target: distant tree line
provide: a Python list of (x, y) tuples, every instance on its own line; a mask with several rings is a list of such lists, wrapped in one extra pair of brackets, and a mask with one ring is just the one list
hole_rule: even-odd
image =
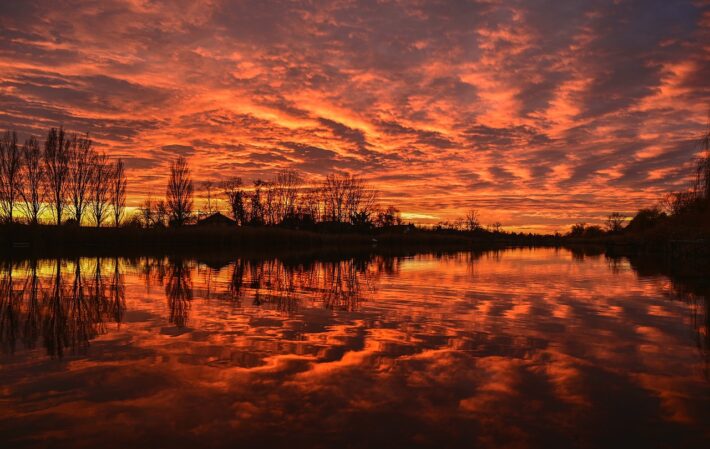
[(667, 193), (654, 207), (640, 209), (634, 216), (630, 218), (619, 212), (610, 213), (603, 226), (580, 223), (574, 224), (567, 236), (574, 237), (593, 238), (610, 235), (636, 234), (650, 232), (656, 232), (663, 235), (680, 234), (687, 238), (694, 233), (700, 235), (710, 231), (710, 117), (707, 128), (697, 143), (701, 150), (701, 155), (695, 159), (692, 170), (692, 181), (690, 186), (684, 190)]
[[(233, 177), (218, 184), (207, 182), (203, 184), (206, 195), (205, 211), (208, 215), (215, 212), (213, 193), (215, 189), (228, 208), (227, 214), (240, 226), (283, 226), (299, 228), (309, 228), (318, 224), (347, 225), (363, 228), (375, 226), (391, 226), (403, 224), (399, 210), (392, 206), (380, 210), (377, 203), (378, 192), (357, 175), (343, 174), (329, 174), (322, 182), (310, 183), (294, 170), (281, 170), (270, 180), (258, 179), (249, 184), (238, 177)], [(200, 215), (194, 205), (195, 186), (187, 160), (183, 157), (178, 157), (171, 163), (165, 198), (157, 202), (150, 198), (141, 205), (136, 219), (142, 227), (180, 226), (196, 222)]]
[(40, 224), (48, 213), (52, 218), (51, 222), (57, 225), (68, 224), (90, 224), (99, 227), (110, 222), (116, 227), (120, 224), (125, 213), (127, 180), (122, 159), (112, 160), (95, 149), (89, 135), (68, 134), (62, 127), (50, 129), (44, 142), (40, 142), (35, 136), (30, 136), (20, 145), (16, 131), (6, 131), (0, 139), (0, 222), (9, 223), (22, 222), (33, 225)]
[[(393, 206), (382, 207), (378, 204), (379, 192), (357, 175), (337, 173), (328, 174), (322, 181), (311, 182), (294, 170), (281, 170), (271, 179), (257, 179), (249, 183), (237, 176), (221, 182), (207, 181), (201, 184), (206, 196), (206, 206), (197, 211), (195, 204), (196, 187), (187, 159), (181, 156), (171, 162), (164, 199), (155, 201), (151, 196), (139, 206), (135, 215), (125, 218), (127, 178), (122, 159), (112, 160), (96, 149), (89, 135), (69, 134), (61, 127), (49, 129), (44, 142), (32, 135), (20, 145), (16, 131), (7, 131), (0, 137), (0, 223), (91, 225), (99, 227), (109, 224), (118, 226), (122, 224), (145, 227), (165, 227), (192, 224), (217, 211), (217, 199), (221, 199), (226, 206), (226, 212), (238, 226), (281, 226), (306, 229), (316, 226), (337, 229), (346, 227), (363, 229), (405, 226), (400, 210)], [(447, 232), (479, 231), (483, 229), (476, 210), (472, 210), (463, 218), (438, 223), (432, 229)], [(487, 230), (501, 233), (501, 223), (496, 223)]]

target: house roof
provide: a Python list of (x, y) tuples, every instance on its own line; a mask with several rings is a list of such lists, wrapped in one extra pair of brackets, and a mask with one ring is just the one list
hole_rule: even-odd
[(197, 225), (236, 225), (236, 221), (226, 216), (219, 212), (215, 213), (197, 221)]

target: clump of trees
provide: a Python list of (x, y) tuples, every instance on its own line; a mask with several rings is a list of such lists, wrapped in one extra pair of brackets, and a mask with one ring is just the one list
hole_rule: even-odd
[(248, 185), (239, 177), (233, 177), (218, 184), (200, 183), (206, 194), (206, 213), (194, 210), (195, 186), (187, 160), (179, 156), (171, 165), (166, 191), (165, 201), (156, 202), (149, 198), (139, 207), (139, 220), (144, 227), (180, 226), (192, 223), (202, 216), (216, 212), (214, 193), (218, 191), (228, 210), (227, 214), (240, 226), (282, 226), (307, 229), (317, 225), (334, 226), (347, 226), (364, 228), (393, 226), (402, 224), (401, 212), (392, 206), (382, 209), (377, 204), (378, 192), (357, 175), (343, 174), (329, 174), (323, 181), (310, 183), (294, 170), (281, 170), (271, 180), (257, 179)]
[(631, 221), (628, 227), (628, 231), (641, 231), (656, 228), (665, 224), (669, 227), (676, 230), (680, 228), (702, 230), (706, 231), (710, 230), (710, 116), (709, 118), (707, 128), (697, 143), (701, 150), (701, 154), (695, 161), (693, 165), (693, 175), (690, 187), (685, 190), (668, 193), (657, 206), (649, 209), (641, 209)]
[(589, 225), (583, 222), (573, 224), (570, 231), (567, 235), (568, 237), (579, 238), (595, 238), (604, 235), (604, 230), (601, 226), (597, 225)]
[(654, 231), (661, 235), (669, 235), (678, 233), (682, 229), (683, 234), (687, 236), (699, 230), (706, 232), (710, 229), (710, 118), (707, 128), (698, 142), (702, 154), (694, 161), (691, 184), (687, 189), (666, 194), (654, 207), (640, 209), (631, 219), (618, 212), (614, 212), (607, 217), (603, 228), (599, 226), (589, 226), (584, 223), (575, 223), (567, 235), (571, 237), (596, 237), (604, 235), (636, 234)]
[(451, 221), (441, 221), (434, 226), (434, 230), (438, 231), (453, 232), (486, 233), (493, 233), (500, 234), (504, 233), (502, 223), (497, 221), (484, 227), (481, 221), (479, 211), (475, 209), (471, 209), (462, 217), (458, 217)]
[(92, 224), (98, 227), (103, 225), (110, 213), (114, 216), (113, 225), (118, 226), (121, 222), (126, 208), (126, 187), (127, 181), (123, 162), (119, 159), (112, 162), (105, 154), (97, 152), (89, 135), (69, 134), (61, 127), (50, 129), (43, 144), (34, 136), (30, 136), (20, 146), (16, 131), (6, 131), (0, 139), (0, 222), (11, 224), (18, 221), (34, 225), (41, 224), (47, 212), (52, 218), (51, 222), (57, 225), (68, 223), (79, 225)]
[(169, 180), (166, 195), (167, 208), (169, 216), (169, 221), (171, 225), (181, 226), (187, 223), (192, 214), (193, 208), (193, 196), (194, 188), (187, 162), (185, 158), (181, 156), (171, 164)]
[(613, 234), (621, 232), (624, 228), (624, 224), (628, 218), (625, 215), (619, 212), (614, 212), (608, 215), (605, 223), (605, 227), (608, 232)]

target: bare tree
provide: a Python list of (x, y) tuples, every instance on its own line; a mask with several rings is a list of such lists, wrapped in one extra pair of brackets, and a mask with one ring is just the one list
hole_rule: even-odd
[(150, 227), (154, 226), (155, 220), (155, 208), (152, 196), (149, 196), (140, 206), (138, 212), (141, 218), (141, 221), (144, 227)]
[(243, 184), (241, 178), (233, 178), (233, 179), (226, 181), (222, 184), (222, 188), (233, 217), (239, 225), (245, 225), (248, 220), (246, 208), (246, 193), (243, 188)]
[(80, 226), (82, 222), (85, 212), (90, 202), (90, 196), (96, 161), (96, 155), (93, 150), (91, 140), (88, 135), (81, 137), (75, 136), (71, 139), (69, 173), (70, 177), (69, 194), (72, 209), (76, 223)]
[(250, 223), (257, 225), (263, 225), (265, 222), (265, 210), (264, 206), (262, 202), (262, 187), (267, 183), (259, 179), (254, 181), (254, 190), (250, 198)]
[(458, 231), (463, 231), (467, 226), (465, 218), (457, 217), (450, 224), (451, 229)]
[(473, 210), (468, 211), (464, 220), (465, 224), (465, 228), (469, 231), (474, 231), (478, 230), (481, 226), (480, 221), (479, 214), (477, 210), (471, 209)]
[(14, 132), (7, 131), (2, 138), (0, 142), (0, 212), (2, 212), (2, 218), (10, 223), (14, 220), (13, 214), (17, 200), (22, 190), (22, 178), (21, 174), (22, 160), (22, 155), (21, 150), (17, 143), (17, 134)]
[(166, 193), (166, 200), (171, 224), (182, 226), (188, 221), (192, 213), (193, 205), (193, 193), (194, 189), (187, 161), (184, 157), (180, 156), (171, 164), (170, 171), (170, 175)]
[(395, 207), (390, 205), (386, 209), (379, 212), (377, 216), (377, 225), (381, 227), (385, 227), (397, 225), (402, 225), (402, 220), (400, 211)]
[(109, 199), (113, 212), (114, 224), (117, 228), (119, 226), (124, 215), (126, 203), (126, 192), (127, 182), (123, 160), (118, 159), (115, 163), (111, 172)]
[(623, 226), (628, 217), (618, 212), (612, 212), (607, 218), (605, 225), (606, 229), (610, 232), (615, 233), (623, 230)]
[(324, 206), (324, 218), (329, 221), (336, 222), (344, 222), (347, 212), (347, 177), (331, 174), (326, 177), (322, 187), (322, 191)]
[(22, 177), (24, 180), (23, 187), (20, 192), (23, 200), (21, 207), (30, 224), (35, 225), (39, 224), (39, 217), (45, 207), (44, 200), (45, 165), (42, 160), (42, 152), (38, 140), (32, 135), (24, 144), (22, 148)]
[(95, 157), (95, 161), (91, 183), (91, 190), (89, 211), (94, 223), (99, 228), (107, 218), (109, 214), (110, 196), (109, 194), (112, 187), (113, 176), (112, 172), (113, 170), (105, 154), (100, 154)]
[(366, 185), (362, 179), (356, 176), (351, 176), (345, 181), (346, 191), (346, 201), (347, 217), (351, 223), (365, 224), (371, 222), (371, 217), (377, 207), (377, 202), (378, 192)]
[(361, 217), (365, 215), (369, 216), (374, 210), (376, 206), (377, 192), (367, 187), (362, 179), (356, 176), (350, 175), (341, 175), (333, 174), (328, 176), (322, 186), (322, 194), (323, 198), (325, 219), (334, 222), (351, 222), (357, 216)]
[(686, 191), (670, 192), (661, 199), (660, 204), (661, 209), (670, 215), (676, 216), (681, 215), (693, 209), (693, 208), (697, 203), (699, 197), (695, 191), (691, 190), (684, 190)]
[(45, 175), (47, 197), (50, 203), (50, 209), (57, 225), (61, 225), (64, 211), (67, 201), (67, 193), (69, 185), (69, 165), (70, 157), (69, 155), (71, 143), (67, 137), (63, 128), (51, 128), (48, 134), (43, 155), (46, 177)]
[(696, 176), (695, 191), (698, 197), (710, 202), (710, 111), (708, 117), (708, 122), (706, 130), (700, 139), (699, 143), (703, 151), (702, 155), (698, 160), (696, 166)]
[(316, 187), (307, 189), (303, 193), (299, 198), (300, 203), (299, 207), (301, 214), (310, 218), (314, 222), (320, 221), (323, 215), (322, 210), (322, 193), (320, 188)]
[(155, 210), (154, 220), (155, 222), (155, 226), (159, 226), (161, 227), (165, 226), (169, 215), (167, 205), (164, 200), (161, 200), (156, 203)]
[(277, 220), (277, 198), (275, 186), (273, 182), (266, 181), (262, 183), (263, 195), (263, 204), (264, 220), (266, 224), (276, 224)]
[(283, 170), (277, 174), (275, 182), (277, 201), (277, 221), (282, 222), (287, 216), (291, 216), (296, 213), (296, 209), (299, 190), (302, 183), (302, 178), (295, 170)]
[(211, 180), (202, 182), (202, 186), (206, 194), (206, 202), (205, 200), (206, 214), (211, 215), (216, 211), (213, 209), (212, 198), (212, 192), (214, 188), (214, 184)]

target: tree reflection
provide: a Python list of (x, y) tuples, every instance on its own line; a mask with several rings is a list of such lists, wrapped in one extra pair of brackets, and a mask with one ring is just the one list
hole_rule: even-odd
[[(707, 275), (710, 270), (710, 261), (701, 259), (681, 260), (673, 260), (663, 256), (655, 257), (647, 255), (640, 256), (634, 255), (623, 258), (628, 260), (631, 267), (640, 277), (649, 277), (662, 276), (670, 280), (670, 297), (683, 301), (689, 305), (690, 317), (697, 346), (705, 360), (705, 378), (710, 378), (710, 318), (710, 279)], [(621, 257), (609, 256), (613, 260), (622, 260)]]
[[(118, 325), (122, 322), (125, 309), (125, 282), (119, 266), (119, 258), (113, 258), (113, 271), (110, 283), (110, 296), (108, 304), (109, 308), (108, 313)], [(98, 297), (99, 292), (104, 292), (105, 288), (103, 284), (104, 277), (101, 275), (100, 271), (102, 264), (98, 258), (96, 263), (97, 269), (95, 275), (95, 291)]]
[[(19, 340), (26, 349), (34, 349), (40, 340), (48, 355), (62, 357), (67, 349), (74, 353), (82, 353), (87, 349), (91, 340), (106, 332), (106, 322), (120, 322), (125, 308), (122, 291), (122, 282), (119, 278), (111, 296), (107, 295), (106, 279), (102, 272), (105, 262), (98, 258), (93, 265), (93, 272), (88, 278), (85, 273), (90, 261), (86, 259), (79, 259), (66, 263), (59, 259), (51, 261), (30, 260), (19, 266), (8, 264), (2, 266), (0, 281), (0, 337), (4, 352), (14, 352)], [(115, 276), (121, 276), (115, 263)]]
[(0, 337), (2, 341), (3, 352), (14, 352), (19, 328), (21, 295), (16, 291), (15, 284), (12, 273), (12, 261), (7, 261), (3, 267), (3, 275), (0, 279)]
[(167, 279), (165, 287), (165, 291), (168, 303), (170, 314), (170, 323), (175, 324), (178, 328), (182, 328), (186, 326), (188, 321), (190, 306), (190, 302), (193, 297), (193, 292), (191, 271), (186, 261), (182, 259), (171, 259), (168, 265), (167, 274)]
[(278, 260), (265, 260), (257, 261), (237, 260), (233, 265), (228, 286), (229, 297), (237, 299), (249, 294), (254, 298), (252, 304), (256, 306), (269, 306), (282, 311), (294, 311), (301, 302), (308, 301), (319, 303), (325, 308), (329, 309), (353, 311), (358, 307), (363, 297), (363, 293), (374, 290), (374, 280), (381, 273), (393, 270), (392, 262), (384, 262), (380, 257), (371, 259), (358, 258), (327, 262), (315, 261), (286, 264)]
[[(227, 300), (239, 308), (243, 303), (288, 314), (294, 313), (302, 307), (317, 307), (335, 311), (349, 312), (358, 310), (375, 292), (382, 275), (397, 275), (404, 257), (367, 256), (331, 260), (305, 259), (237, 259), (225, 269), (209, 269), (205, 276), (200, 276), (199, 265), (193, 261), (179, 258), (138, 258), (133, 260), (113, 258), (0, 261), (0, 346), (3, 352), (14, 353), (19, 345), (30, 350), (41, 345), (50, 356), (61, 357), (67, 352), (81, 353), (87, 350), (91, 341), (106, 332), (110, 323), (122, 324), (126, 310), (126, 282), (124, 268), (133, 273), (134, 278), (144, 279), (147, 292), (156, 284), (164, 292), (168, 307), (165, 319), (178, 328), (184, 328), (188, 325), (193, 297), (208, 299)], [(666, 259), (632, 258), (609, 258), (608, 265), (612, 273), (618, 274), (630, 267), (640, 276), (663, 276), (669, 280), (669, 297), (681, 299), (690, 305), (691, 320), (698, 347), (710, 362), (710, 319), (707, 302), (710, 295), (710, 283), (705, 275), (709, 268), (695, 263), (687, 264), (669, 263)], [(500, 253), (472, 253), (436, 254), (437, 259), (467, 264), (472, 275), (480, 257), (500, 257)], [(575, 250), (576, 257), (600, 257), (595, 250)]]
[(25, 283), (25, 290), (26, 294), (25, 301), (27, 309), (23, 327), (23, 344), (28, 348), (32, 349), (36, 347), (36, 342), (40, 339), (41, 309), (41, 305), (39, 301), (39, 296), (42, 289), (40, 278), (38, 275), (38, 264), (37, 260), (32, 260), (29, 274)]
[(62, 280), (61, 260), (57, 258), (52, 286), (49, 292), (45, 295), (43, 303), (42, 324), (42, 334), (46, 350), (49, 355), (63, 356), (64, 348), (69, 345), (66, 337), (67, 317), (63, 306), (64, 290)]

